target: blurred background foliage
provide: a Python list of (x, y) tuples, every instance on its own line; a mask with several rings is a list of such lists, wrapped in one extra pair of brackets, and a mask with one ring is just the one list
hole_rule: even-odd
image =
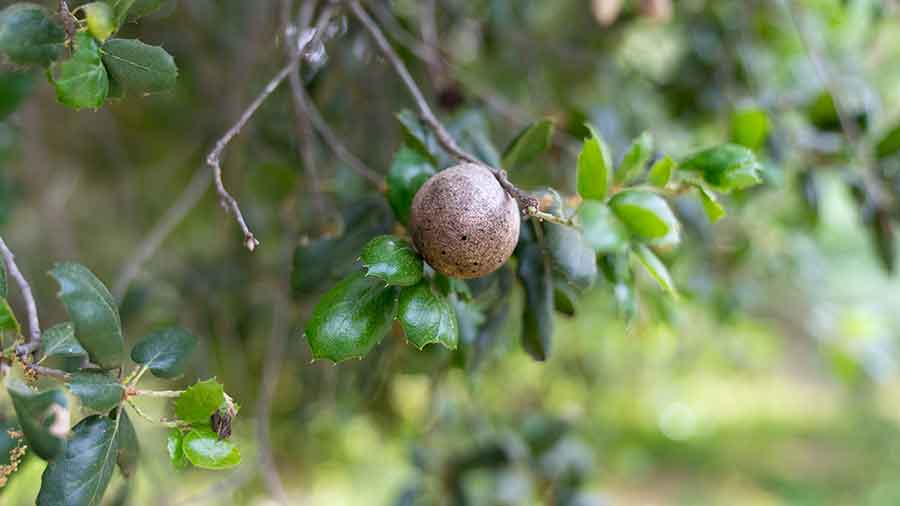
[[(215, 375), (246, 408), (233, 431), (245, 450), (244, 464), (227, 476), (196, 470), (176, 474), (164, 456), (164, 431), (138, 421), (144, 450), (139, 475), (128, 491), (114, 480), (108, 504), (271, 504), (255, 454), (256, 401), (278, 292), (295, 276), (290, 336), (272, 407), (273, 457), (295, 504), (429, 504), (891, 505), (900, 503), (900, 289), (894, 271), (893, 208), (874, 204), (862, 173), (896, 200), (900, 170), (897, 156), (865, 156), (900, 119), (900, 5), (890, 0), (707, 0), (649, 1), (393, 0), (367, 3), (459, 138), (499, 149), (529, 122), (548, 116), (559, 127), (550, 153), (511, 175), (523, 187), (551, 186), (573, 194), (576, 148), (585, 120), (596, 124), (617, 154), (640, 132), (650, 130), (666, 152), (679, 156), (713, 143), (737, 141), (756, 149), (766, 166), (765, 185), (727, 198), (728, 217), (710, 226), (698, 202), (685, 199), (676, 206), (688, 235), (681, 248), (664, 255), (683, 297), (673, 301), (641, 273), (635, 318), (622, 317), (611, 286), (601, 283), (577, 303), (574, 317), (558, 316), (554, 352), (546, 363), (535, 363), (520, 349), (520, 319), (491, 314), (490, 345), (474, 349), (476, 365), (460, 369), (439, 349), (418, 350), (389, 338), (363, 361), (342, 364), (312, 363), (300, 330), (313, 304), (343, 266), (355, 260), (354, 230), (368, 237), (393, 226), (384, 200), (318, 142), (312, 146), (322, 194), (315, 194), (301, 158), (287, 86), (276, 92), (225, 156), (226, 176), (263, 246), (252, 255), (243, 250), (238, 230), (209, 193), (191, 210), (125, 294), (121, 311), (128, 336), (177, 321), (202, 338), (186, 381)], [(284, 62), (278, 1), (168, 1), (161, 11), (124, 30), (175, 55), (180, 72), (177, 91), (110, 104), (99, 111), (74, 112), (60, 106), (40, 75), (0, 73), (0, 224), (37, 294), (46, 327), (65, 318), (46, 272), (56, 260), (73, 260), (87, 265), (111, 286), (141, 240), (201, 168), (203, 154)], [(385, 174), (402, 139), (395, 113), (410, 105), (404, 89), (355, 22), (341, 17), (318, 59), (301, 70), (309, 93), (335, 131), (366, 164)], [(32, 504), (43, 463), (30, 457), (0, 495), (3, 505)], [(310, 255), (293, 268), (283, 252), (324, 237), (347, 238), (338, 254)], [(423, 63), (422, 22), (433, 2), (442, 65)], [(848, 143), (830, 93), (845, 106), (852, 124)], [(506, 312), (520, 315), (524, 297), (515, 288)], [(5, 392), (0, 395), (0, 420), (11, 415)], [(143, 400), (150, 413), (163, 408)]]

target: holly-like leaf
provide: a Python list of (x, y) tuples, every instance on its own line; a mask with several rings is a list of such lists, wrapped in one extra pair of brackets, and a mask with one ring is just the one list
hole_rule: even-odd
[(631, 180), (640, 174), (647, 162), (653, 154), (653, 147), (654, 141), (652, 135), (648, 132), (644, 132), (634, 140), (629, 148), (626, 152), (622, 161), (615, 173), (615, 183), (621, 184)]
[(5, 297), (0, 297), (0, 331), (5, 331), (7, 330), (12, 331), (18, 336), (21, 332), (20, 326)]
[(138, 464), (140, 452), (140, 447), (136, 432), (132, 423), (126, 411), (123, 408), (119, 413), (120, 421), (119, 419), (120, 427), (118, 435), (117, 452), (117, 463), (123, 476), (129, 478), (133, 476)]
[(179, 72), (172, 56), (161, 47), (148, 45), (136, 39), (115, 39), (108, 40), (102, 47), (102, 57), (111, 78), (123, 91), (142, 95), (166, 91), (174, 88)]
[(423, 157), (431, 161), (432, 164), (437, 164), (433, 154), (437, 146), (433, 135), (430, 131), (418, 118), (415, 113), (407, 109), (397, 112), (396, 117), (400, 123), (403, 132), (404, 144), (420, 154)]
[(551, 260), (552, 267), (577, 288), (583, 290), (589, 288), (597, 277), (596, 253), (592, 247), (583, 237), (581, 232), (571, 227), (549, 223), (543, 223), (544, 236), (543, 243)]
[(398, 318), (408, 341), (420, 349), (431, 343), (439, 343), (451, 350), (456, 349), (459, 339), (459, 330), (455, 312), (446, 297), (433, 291), (426, 280), (415, 286), (403, 289), (400, 294), (399, 301)]
[(387, 198), (395, 215), (400, 222), (405, 224), (409, 222), (411, 204), (417, 191), (436, 171), (435, 167), (431, 158), (424, 156), (419, 150), (404, 146), (395, 154), (387, 179)]
[(190, 423), (209, 423), (211, 415), (225, 404), (225, 395), (223, 386), (214, 377), (203, 381), (199, 381), (190, 387), (177, 398), (175, 405), (175, 412), (177, 419)]
[(651, 185), (662, 188), (667, 185), (671, 178), (677, 164), (672, 158), (667, 155), (665, 155), (653, 164), (649, 172), (648, 180)]
[(880, 159), (887, 158), (899, 152), (900, 152), (900, 123), (899, 123), (884, 134), (878, 141), (875, 148), (876, 156)]
[(171, 463), (178, 469), (183, 469), (187, 467), (189, 463), (184, 454), (183, 445), (184, 434), (179, 428), (173, 428), (169, 433), (167, 439), (167, 450)]
[(105, 42), (115, 31), (117, 28), (114, 9), (107, 3), (103, 1), (96, 1), (80, 6), (84, 13), (89, 33), (101, 43)]
[(185, 365), (196, 348), (197, 339), (185, 329), (177, 327), (172, 327), (153, 332), (142, 339), (131, 351), (131, 357), (134, 362), (146, 366), (154, 376), (162, 378), (173, 378), (182, 374)]
[(584, 240), (598, 253), (621, 251), (628, 245), (628, 232), (625, 226), (604, 203), (596, 201), (586, 201), (579, 207), (578, 214)]
[(135, 20), (152, 13), (157, 10), (162, 6), (163, 0), (108, 0), (108, 3), (112, 6), (115, 16), (116, 29), (120, 28), (127, 20)]
[(37, 506), (99, 506), (102, 500), (116, 465), (121, 417), (117, 420), (104, 416), (93, 415), (84, 419), (75, 426), (63, 457), (49, 463), (42, 476), (41, 486), (37, 501)]
[(525, 290), (525, 306), (523, 314), (522, 342), (524, 350), (536, 360), (543, 361), (549, 356), (553, 331), (553, 280), (549, 258), (534, 238), (534, 234), (529, 226), (522, 226), (519, 243), (516, 249), (516, 255), (518, 259), (517, 274)]
[(16, 3), (0, 11), (0, 51), (4, 52), (12, 62), (22, 65), (36, 64), (41, 65), (48, 65), (63, 55), (64, 49), (65, 33), (62, 27), (55, 22), (52, 15), (47, 9), (32, 3)]
[(120, 366), (124, 349), (124, 345), (119, 314), (114, 300), (108, 290), (96, 276), (84, 266), (74, 263), (59, 263), (49, 273), (60, 285), (58, 296), (64, 304), (75, 327), (75, 336), (89, 355), (92, 362), (106, 368)]
[(422, 279), (424, 267), (422, 258), (415, 252), (409, 243), (395, 236), (389, 235), (383, 235), (370, 240), (363, 249), (361, 256), (361, 260), (366, 270), (366, 275), (383, 280), (387, 284), (393, 286), (413, 286)]
[(531, 161), (546, 150), (550, 145), (554, 129), (553, 123), (548, 118), (534, 123), (524, 128), (510, 143), (507, 147), (502, 157), (502, 167), (508, 171), (518, 166)]
[(752, 151), (746, 147), (733, 144), (725, 144), (703, 150), (690, 156), (679, 164), (679, 169), (685, 171), (699, 173), (705, 182), (714, 189), (725, 193), (746, 188), (761, 183), (761, 166)]
[[(4, 120), (8, 115), (16, 110), (25, 98), (29, 96), (34, 87), (34, 74), (30, 72), (8, 70), (0, 72), (0, 121)], [(0, 295), (5, 296), (5, 290), (0, 290)]]
[(650, 248), (645, 245), (637, 245), (633, 251), (640, 262), (663, 289), (674, 295), (676, 294), (675, 286), (667, 267), (662, 262), (653, 252)]
[(641, 239), (648, 240), (662, 239), (679, 230), (679, 224), (675, 216), (664, 199), (655, 193), (641, 190), (627, 190), (617, 194), (609, 201), (609, 206), (617, 217), (624, 223), (631, 234)]
[(206, 469), (218, 470), (231, 468), (241, 463), (241, 456), (237, 447), (231, 441), (220, 439), (216, 433), (207, 428), (195, 428), (184, 436), (182, 444), (183, 454), (194, 466)]
[(116, 378), (109, 374), (100, 372), (80, 372), (73, 374), (68, 384), (70, 390), (81, 402), (84, 408), (93, 412), (106, 413), (115, 407), (122, 401), (124, 394), (124, 387)]
[(597, 131), (590, 127), (591, 137), (585, 141), (577, 161), (577, 192), (585, 199), (603, 200), (606, 196), (612, 169), (611, 155), (607, 146)]
[(702, 205), (705, 212), (712, 223), (716, 223), (727, 214), (726, 211), (714, 194), (701, 185), (697, 185), (698, 191), (700, 195)]
[(65, 322), (54, 326), (44, 331), (42, 335), (41, 344), (43, 352), (46, 357), (60, 357), (65, 358), (82, 357), (86, 357), (88, 354), (75, 337), (75, 330), (74, 325), (70, 322)]
[(735, 111), (732, 116), (731, 121), (731, 137), (733, 142), (753, 150), (759, 149), (765, 142), (770, 130), (770, 122), (766, 111), (760, 108), (752, 107), (747, 107)]
[(577, 304), (577, 294), (570, 284), (564, 280), (558, 279), (554, 279), (554, 306), (557, 312), (570, 317), (575, 316)]
[(306, 335), (314, 358), (326, 358), (336, 362), (352, 358), (361, 358), (380, 342), (390, 329), (396, 311), (395, 288), (385, 286), (383, 281), (365, 276), (361, 271), (347, 277), (336, 285), (318, 302), (306, 327)]
[(55, 89), (58, 101), (63, 104), (77, 110), (84, 108), (98, 108), (103, 105), (109, 90), (109, 78), (100, 56), (100, 48), (96, 40), (86, 32), (79, 32), (75, 38), (75, 51), (69, 59), (54, 64), (50, 73)]
[(7, 274), (5, 262), (0, 261), (0, 297), (8, 298), (8, 293)]
[(11, 398), (19, 421), (30, 449), (43, 459), (50, 460), (57, 458), (65, 449), (69, 426), (69, 414), (65, 395), (61, 390), (56, 389), (39, 392), (33, 390), (19, 380), (11, 379), (8, 383), (7, 388)]

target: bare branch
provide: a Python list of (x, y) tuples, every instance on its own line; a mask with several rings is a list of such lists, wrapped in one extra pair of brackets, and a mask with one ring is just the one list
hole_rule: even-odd
[(24, 363), (24, 367), (28, 370), (36, 374), (45, 376), (52, 377), (66, 381), (71, 378), (71, 374), (64, 371), (28, 363)]
[(295, 88), (291, 82), (293, 96), (296, 106), (301, 108), (319, 134), (335, 155), (355, 172), (373, 185), (381, 192), (386, 191), (386, 184), (383, 177), (375, 171), (368, 167), (343, 144), (315, 106), (298, 79), (299, 87)]
[(306, 49), (311, 43), (319, 39), (333, 12), (331, 8), (326, 8), (320, 16), (313, 33), (312, 37), (301, 41), (295, 56), (273, 77), (260, 93), (243, 112), (236, 123), (219, 139), (207, 157), (207, 163), (213, 172), (213, 181), (222, 206), (234, 216), (245, 237), (244, 246), (251, 252), (260, 244), (246, 223), (237, 201), (226, 189), (222, 177), (221, 156), (227, 146), (243, 129), (265, 101), (280, 85), (289, 75), (297, 70)]
[(30, 285), (19, 269), (15, 261), (15, 256), (7, 246), (2, 237), (0, 237), (0, 253), (2, 253), (8, 272), (16, 282), (19, 288), (25, 302), (29, 328), (29, 338), (28, 343), (21, 348), (19, 352), (26, 353), (32, 353), (40, 347), (41, 337), (41, 332), (37, 308)]
[(507, 193), (516, 200), (521, 211), (524, 215), (532, 216), (539, 211), (539, 203), (535, 197), (518, 188), (510, 182), (505, 171), (492, 167), (461, 148), (433, 112), (422, 92), (406, 67), (381, 30), (375, 22), (368, 14), (358, 1), (351, 1), (350, 8), (353, 13), (371, 35), (383, 55), (391, 64), (412, 96), (423, 121), (434, 134), (444, 150), (454, 157), (461, 161), (477, 164), (490, 170)]
[(876, 204), (882, 205), (890, 202), (892, 198), (882, 187), (871, 169), (873, 162), (871, 155), (867, 150), (858, 127), (850, 117), (842, 96), (834, 79), (827, 67), (825, 58), (798, 21), (794, 9), (792, 0), (780, 0), (812, 64), (819, 79), (832, 100), (843, 133), (848, 143), (854, 151), (854, 155), (859, 162), (862, 180), (868, 196), (874, 200)]

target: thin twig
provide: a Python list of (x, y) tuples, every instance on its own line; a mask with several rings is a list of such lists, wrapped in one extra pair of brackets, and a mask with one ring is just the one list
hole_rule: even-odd
[(188, 185), (172, 206), (164, 214), (145, 238), (138, 246), (137, 250), (122, 269), (113, 287), (113, 293), (117, 301), (121, 303), (131, 283), (140, 273), (143, 266), (152, 258), (175, 228), (196, 205), (206, 193), (211, 182), (211, 169), (205, 165), (201, 170), (197, 171)]
[(34, 364), (24, 363), (24, 367), (28, 370), (38, 375), (52, 377), (66, 381), (71, 379), (71, 374), (61, 370), (46, 367)]
[(313, 33), (313, 36), (299, 42), (296, 54), (269, 82), (260, 93), (243, 112), (236, 123), (216, 142), (215, 146), (206, 159), (208, 166), (213, 170), (213, 181), (222, 206), (234, 216), (245, 237), (244, 245), (251, 252), (255, 250), (259, 243), (245, 221), (239, 205), (236, 200), (225, 188), (222, 176), (221, 157), (226, 147), (242, 130), (265, 101), (280, 85), (290, 74), (296, 71), (308, 46), (319, 38), (330, 20), (333, 10), (327, 7), (320, 16)]
[[(317, 222), (320, 226), (325, 223), (326, 215), (326, 205), (320, 182), (317, 163), (314, 148), (312, 127), (298, 96), (303, 86), (301, 80), (302, 64), (296, 71), (290, 73), (289, 78), (293, 107), (294, 127), (297, 139), (297, 150), (304, 167), (312, 196)], [(297, 25), (293, 25), (290, 20), (293, 3), (291, 0), (285, 0), (282, 5), (285, 28), (285, 38), (292, 43), (287, 44), (288, 57), (296, 59), (298, 48), (293, 42), (296, 38), (298, 29), (303, 30), (309, 26), (316, 4), (316, 0), (307, 0), (301, 7)]]
[(180, 397), (184, 392), (184, 390), (144, 390), (131, 388), (125, 392), (130, 396), (145, 396), (150, 397), (173, 398)]
[(164, 418), (155, 419), (147, 414), (143, 411), (129, 398), (125, 400), (133, 409), (137, 414), (146, 420), (152, 423), (161, 425), (168, 428), (174, 428), (179, 427), (180, 424), (176, 421), (168, 420)]
[(798, 21), (792, 0), (780, 0), (784, 7), (805, 51), (826, 91), (830, 96), (835, 109), (842, 132), (846, 139), (859, 163), (863, 183), (866, 188), (868, 196), (877, 204), (885, 204), (891, 202), (891, 197), (884, 190), (871, 170), (873, 162), (862, 140), (861, 132), (849, 115), (841, 93), (831, 74), (828, 70), (824, 57)]
[(300, 87), (294, 91), (292, 86), (293, 94), (298, 106), (302, 107), (313, 126), (328, 146), (336, 156), (360, 176), (366, 179), (381, 192), (386, 192), (386, 184), (383, 176), (367, 166), (345, 146), (323, 117), (308, 95), (304, 87)]
[(0, 237), (0, 252), (4, 258), (8, 273), (16, 281), (25, 302), (29, 328), (29, 341), (19, 349), (20, 353), (25, 354), (31, 353), (35, 351), (40, 347), (41, 339), (41, 332), (38, 314), (37, 306), (32, 293), (31, 287), (19, 269), (15, 261), (15, 256), (7, 246), (2, 237)]
[(521, 211), (526, 215), (531, 216), (540, 211), (538, 200), (533, 196), (518, 188), (509, 181), (506, 171), (492, 167), (460, 147), (436, 116), (404, 63), (392, 47), (382, 31), (357, 0), (349, 3), (352, 12), (370, 34), (384, 57), (389, 61), (411, 95), (419, 111), (420, 117), (425, 124), (435, 135), (439, 143), (448, 154), (461, 161), (475, 164), (485, 167), (493, 173), (499, 183), (510, 196), (516, 200)]

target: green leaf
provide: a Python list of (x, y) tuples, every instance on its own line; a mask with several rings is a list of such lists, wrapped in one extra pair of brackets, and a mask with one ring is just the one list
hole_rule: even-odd
[(49, 357), (60, 357), (64, 358), (81, 357), (86, 357), (88, 354), (75, 337), (75, 330), (74, 325), (70, 322), (64, 322), (44, 331), (42, 335), (41, 344), (44, 356)]
[(20, 326), (5, 297), (0, 297), (0, 331), (10, 330), (15, 332), (16, 335), (20, 335), (21, 331)]
[(590, 244), (584, 240), (582, 233), (572, 227), (549, 223), (543, 223), (544, 236), (543, 244), (549, 255), (552, 267), (577, 288), (583, 290), (591, 287), (597, 276), (596, 253)]
[(83, 407), (89, 411), (105, 413), (117, 406), (124, 398), (124, 387), (116, 378), (106, 373), (94, 372), (79, 372), (74, 374), (68, 384), (70, 390), (81, 402)]
[(162, 0), (108, 0), (115, 14), (115, 25), (117, 30), (128, 20), (135, 20), (152, 13), (160, 8), (163, 2)]
[(69, 413), (67, 409), (67, 400), (62, 390), (56, 389), (39, 392), (34, 391), (18, 379), (9, 379), (7, 386), (18, 419), (30, 449), (43, 459), (50, 460), (57, 458), (65, 450), (69, 424)]
[(75, 328), (75, 336), (88, 353), (91, 361), (105, 368), (113, 368), (121, 364), (124, 347), (120, 318), (114, 300), (106, 287), (90, 270), (79, 264), (66, 262), (56, 265), (49, 273), (60, 285), (58, 296), (66, 307)]
[(99, 506), (106, 490), (116, 465), (120, 425), (119, 421), (105, 416), (93, 415), (84, 419), (75, 426), (63, 457), (49, 463), (42, 476), (41, 486), (37, 501), (37, 506)]
[(109, 78), (100, 56), (100, 49), (95, 39), (85, 32), (79, 32), (75, 39), (75, 50), (71, 58), (54, 64), (51, 70), (50, 75), (55, 88), (58, 101), (63, 104), (74, 109), (89, 108), (98, 108), (103, 105), (109, 90)]
[(662, 239), (672, 233), (676, 234), (679, 229), (678, 221), (664, 199), (655, 193), (641, 190), (627, 190), (617, 194), (610, 200), (609, 205), (613, 212), (625, 225), (631, 234), (641, 239), (646, 240)]
[(577, 192), (585, 199), (601, 200), (605, 198), (609, 184), (612, 166), (610, 152), (603, 140), (595, 130), (591, 128), (592, 137), (585, 141), (577, 161)]
[(621, 163), (615, 173), (615, 183), (620, 184), (627, 182), (640, 174), (647, 162), (651, 157), (653, 153), (653, 147), (654, 141), (652, 135), (648, 132), (644, 132), (634, 140), (625, 155)]
[(554, 308), (553, 291), (553, 280), (549, 259), (541, 246), (537, 243), (529, 226), (523, 226), (516, 254), (518, 259), (517, 274), (525, 290), (525, 304), (523, 314), (522, 343), (525, 351), (538, 361), (546, 360), (550, 352), (553, 329), (553, 312)]
[(319, 300), (306, 327), (306, 334), (314, 359), (325, 358), (338, 362), (351, 358), (361, 358), (383, 339), (389, 330), (396, 311), (395, 291), (394, 287), (385, 287), (384, 282), (377, 279), (365, 277), (361, 271), (347, 277), (336, 285)]
[(215, 470), (226, 469), (236, 466), (241, 462), (240, 452), (232, 442), (220, 439), (216, 433), (206, 428), (196, 428), (184, 436), (182, 446), (184, 456), (196, 467)]
[(672, 158), (666, 155), (654, 163), (650, 169), (648, 179), (651, 185), (662, 188), (666, 186), (670, 180), (677, 164)]
[(136, 432), (132, 423), (126, 411), (123, 408), (119, 413), (119, 417), (120, 429), (118, 434), (117, 449), (117, 463), (121, 472), (124, 477), (128, 478), (133, 476), (138, 464), (140, 453), (140, 447)]
[(637, 245), (633, 251), (635, 255), (648, 272), (657, 282), (663, 289), (676, 296), (675, 286), (667, 267), (662, 262), (653, 252), (650, 248), (645, 245)]
[(367, 271), (366, 275), (381, 279), (387, 284), (393, 286), (413, 286), (422, 279), (424, 267), (422, 258), (415, 252), (410, 244), (396, 236), (388, 235), (383, 235), (372, 239), (364, 248), (361, 255), (361, 260)]
[(427, 345), (433, 343), (439, 343), (449, 349), (453, 350), (457, 348), (459, 337), (459, 329), (455, 313), (446, 297), (433, 291), (426, 280), (415, 286), (403, 289), (400, 293), (399, 300), (398, 318), (408, 341), (421, 350)]
[(153, 332), (142, 339), (131, 351), (131, 357), (134, 362), (148, 367), (153, 375), (162, 378), (173, 378), (182, 374), (185, 365), (196, 348), (197, 339), (186, 330), (178, 327), (172, 327)]
[(173, 428), (169, 433), (167, 439), (167, 449), (170, 459), (170, 460), (176, 469), (184, 469), (190, 464), (184, 455), (183, 446), (184, 433), (178, 428)]
[(584, 240), (598, 253), (621, 251), (628, 245), (628, 232), (625, 226), (603, 202), (587, 200), (579, 207), (578, 214)]
[(404, 145), (395, 155), (389, 172), (387, 176), (387, 198), (395, 215), (400, 222), (405, 224), (409, 222), (411, 205), (416, 192), (437, 171), (431, 159), (424, 156), (417, 150)]
[(217, 382), (216, 377), (203, 381), (199, 381), (190, 387), (177, 398), (175, 405), (175, 412), (177, 419), (190, 423), (208, 423), (211, 417), (225, 402), (225, 395), (223, 385)]
[(0, 51), (5, 52), (12, 62), (22, 65), (36, 64), (46, 66), (63, 55), (64, 51), (65, 32), (62, 27), (56, 24), (51, 13), (47, 9), (32, 3), (16, 3), (0, 11)]
[(508, 171), (518, 166), (531, 161), (546, 150), (550, 145), (554, 129), (553, 123), (548, 119), (544, 119), (530, 125), (522, 130), (510, 143), (507, 147), (502, 157), (502, 167)]
[(129, 11), (134, 4), (136, 0), (107, 0), (113, 11), (113, 17), (116, 29), (117, 31), (123, 25), (126, 20)]
[(725, 209), (719, 202), (716, 196), (711, 192), (701, 185), (697, 185), (703, 207), (705, 212), (712, 223), (716, 223), (727, 214)]
[(115, 31), (117, 27), (114, 10), (110, 5), (103, 1), (96, 1), (80, 6), (84, 13), (89, 33), (101, 43), (105, 42)]
[(878, 140), (875, 150), (877, 158), (882, 159), (889, 157), (900, 151), (900, 123), (898, 123)]
[(390, 210), (381, 197), (374, 199), (361, 199), (346, 206), (341, 210), (344, 224), (344, 233), (336, 237), (325, 237), (298, 245), (294, 253), (291, 283), (295, 295), (321, 290), (322, 286), (328, 286), (334, 281), (342, 278), (358, 269), (357, 259), (362, 248), (373, 237), (391, 232), (393, 223)]
[[(4, 120), (7, 116), (16, 110), (25, 98), (29, 96), (33, 90), (35, 81), (33, 73), (20, 71), (11, 71), (6, 71), (0, 72), (0, 121)], [(5, 289), (0, 295), (5, 296)]]
[(166, 91), (175, 87), (178, 71), (177, 67), (172, 56), (160, 47), (148, 45), (136, 39), (110, 39), (102, 48), (102, 58), (112, 80), (127, 93), (146, 94)]
[(135, 20), (148, 15), (160, 9), (163, 4), (163, 0), (135, 0), (130, 10), (129, 9), (127, 18), (130, 20)]
[(396, 117), (400, 123), (404, 139), (404, 144), (420, 154), (423, 157), (429, 160), (432, 164), (436, 164), (436, 160), (433, 153), (437, 147), (436, 141), (428, 128), (424, 126), (415, 113), (407, 109), (397, 112)]
[(760, 108), (751, 107), (736, 110), (733, 114), (731, 120), (731, 138), (733, 142), (753, 150), (761, 148), (765, 142), (770, 130), (770, 122), (766, 111)]
[(8, 297), (8, 293), (7, 274), (5, 262), (0, 261), (0, 296), (4, 297), (4, 298)]
[(577, 295), (575, 291), (569, 283), (560, 279), (554, 279), (554, 306), (557, 312), (570, 317), (575, 316), (577, 304)]
[(725, 193), (746, 188), (761, 183), (761, 166), (752, 151), (746, 147), (733, 144), (725, 144), (697, 152), (680, 163), (679, 168), (684, 171), (700, 173), (705, 181), (714, 189)]

